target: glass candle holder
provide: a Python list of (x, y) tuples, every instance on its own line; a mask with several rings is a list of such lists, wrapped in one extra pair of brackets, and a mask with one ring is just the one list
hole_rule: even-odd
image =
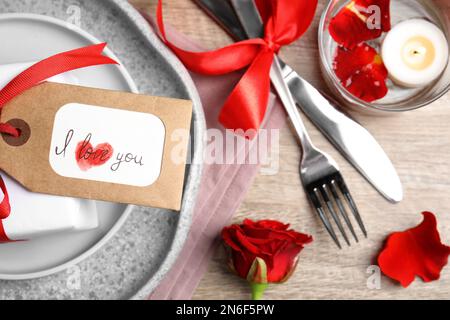
[[(424, 87), (416, 88), (408, 88), (397, 84), (389, 78), (387, 81), (388, 93), (384, 98), (369, 103), (355, 96), (346, 89), (336, 75), (333, 66), (334, 59), (338, 45), (331, 36), (329, 30), (330, 22), (337, 13), (352, 1), (346, 0), (330, 0), (322, 16), (319, 29), (319, 45), (321, 66), (322, 72), (327, 84), (333, 92), (345, 105), (361, 111), (366, 110), (381, 112), (399, 112), (417, 109), (426, 106), (440, 98), (450, 90), (450, 65), (449, 61), (440, 77)], [(391, 22), (393, 27), (402, 21), (413, 19), (424, 19), (431, 22), (444, 32), (448, 45), (450, 37), (450, 4), (448, 0), (391, 0)], [(368, 44), (380, 52), (386, 32), (381, 37), (375, 40), (367, 41)]]

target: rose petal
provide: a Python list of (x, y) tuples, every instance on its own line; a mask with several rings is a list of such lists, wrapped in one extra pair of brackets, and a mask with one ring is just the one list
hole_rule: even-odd
[(244, 226), (252, 227), (262, 229), (271, 229), (282, 230), (286, 230), (289, 228), (289, 224), (284, 224), (278, 221), (272, 220), (263, 220), (256, 222), (253, 221), (249, 219), (245, 219), (243, 223)]
[(268, 279), (269, 283), (274, 283), (283, 282), (290, 272), (291, 274), (295, 265), (296, 265), (297, 257), (302, 250), (303, 250), (303, 246), (298, 246), (294, 244), (288, 244), (281, 250), (279, 250), (277, 254), (273, 257), (273, 261), (277, 261), (275, 267), (268, 270)]
[(257, 228), (247, 227), (249, 226), (243, 226), (242, 228), (248, 236), (249, 236), (256, 239), (270, 239), (274, 240), (275, 239), (282, 240), (289, 239), (296, 240), (295, 236), (286, 230), (287, 231), (276, 230)]
[(313, 242), (313, 237), (310, 235), (305, 234), (301, 233), (296, 233), (298, 234), (295, 234), (296, 239), (296, 243), (299, 244), (305, 245)]
[(247, 276), (253, 262), (256, 258), (258, 256), (240, 252), (234, 251), (232, 251), (231, 255), (234, 268), (235, 271), (240, 277), (245, 279)]
[(339, 14), (332, 19), (330, 23), (329, 30), (330, 34), (337, 43), (347, 48), (352, 48), (358, 44), (362, 42), (380, 37), (382, 33), (381, 29), (369, 30), (365, 22), (359, 18), (351, 11), (347, 9), (343, 9)]
[(428, 282), (439, 279), (441, 270), (447, 264), (450, 253), (450, 247), (442, 244), (437, 227), (436, 217), (431, 212), (423, 212), (424, 219), (422, 223), (416, 227), (405, 231), (391, 234), (388, 238), (385, 247), (380, 254), (378, 258), (379, 265), (383, 273), (389, 277), (400, 282), (403, 287), (408, 287), (418, 275), (423, 281)]
[(343, 47), (338, 47), (335, 57), (333, 67), (335, 73), (340, 80), (342, 85), (351, 93), (355, 96), (367, 102), (371, 102), (383, 98), (389, 92), (386, 84), (386, 80), (388, 76), (388, 72), (383, 62), (381, 57), (374, 48), (364, 43), (362, 43), (351, 49), (347, 49)]
[(290, 239), (295, 240), (298, 245), (304, 245), (312, 242), (313, 240), (311, 236), (291, 230), (288, 230), (290, 226), (289, 224), (284, 224), (278, 221), (272, 220), (263, 220), (256, 222), (251, 221), (253, 220), (246, 219), (243, 223), (242, 228), (247, 236), (254, 238), (263, 239), (274, 239), (283, 240)]
[(235, 229), (240, 227), (236, 225), (232, 225), (232, 226), (224, 228), (222, 231), (222, 238), (226, 245), (227, 244), (232, 249), (236, 251), (242, 251), (242, 250), (238, 243), (234, 240), (235, 236)]
[(374, 14), (374, 10), (370, 7), (373, 6), (377, 6), (380, 10), (381, 19), (380, 20), (381, 24), (381, 28), (385, 33), (391, 30), (390, 4), (390, 0), (355, 0), (355, 3), (357, 7), (369, 9), (368, 16), (370, 17)]
[(235, 236), (241, 247), (242, 247), (246, 250), (256, 255), (260, 253), (260, 249), (249, 241), (245, 235), (239, 230), (237, 230)]
[(329, 27), (330, 34), (337, 43), (347, 48), (352, 48), (360, 43), (380, 37), (383, 31), (386, 32), (391, 29), (390, 14), (390, 0), (355, 0), (349, 2), (344, 8), (339, 11), (337, 15), (332, 18)]

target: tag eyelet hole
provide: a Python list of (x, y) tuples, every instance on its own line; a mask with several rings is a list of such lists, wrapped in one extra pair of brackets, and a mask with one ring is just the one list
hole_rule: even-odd
[(3, 139), (9, 146), (16, 147), (22, 146), (26, 144), (30, 138), (31, 134), (31, 129), (29, 125), (24, 120), (20, 119), (13, 119), (7, 122), (7, 123), (17, 129), (19, 133), (19, 137), (14, 137), (10, 135), (5, 134), (1, 134)]

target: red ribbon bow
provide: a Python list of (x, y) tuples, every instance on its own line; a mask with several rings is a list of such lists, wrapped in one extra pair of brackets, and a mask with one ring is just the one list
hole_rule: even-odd
[(265, 27), (265, 34), (264, 39), (252, 39), (235, 43), (220, 49), (208, 52), (189, 52), (182, 49), (169, 42), (167, 38), (163, 21), (162, 0), (159, 0), (157, 11), (157, 21), (163, 40), (189, 69), (194, 72), (209, 75), (220, 75), (230, 73), (248, 67), (246, 72), (228, 98), (220, 113), (219, 120), (227, 129), (256, 130), (260, 128), (265, 116), (270, 90), (270, 71), (274, 56), (282, 47), (293, 42), (302, 36), (312, 22), (317, 5), (317, 0), (255, 0), (263, 19)]
[[(93, 45), (57, 54), (41, 61), (33, 65), (21, 73), (6, 85), (0, 92), (0, 110), (10, 101), (15, 97), (27, 90), (52, 77), (65, 72), (90, 66), (109, 64), (119, 64), (114, 60), (101, 54), (106, 46), (106, 42), (101, 44)], [(3, 199), (0, 203), (0, 242), (10, 242), (5, 233), (1, 219), (7, 218), (10, 214), (11, 210), (7, 188), (2, 178), (0, 176), (0, 189), (4, 195)], [(17, 137), (21, 134), (17, 129), (7, 123), (0, 123), (0, 134), (6, 134)]]

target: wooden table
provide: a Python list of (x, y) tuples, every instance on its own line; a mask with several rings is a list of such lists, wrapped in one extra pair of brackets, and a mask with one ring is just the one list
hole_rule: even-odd
[[(360, 209), (369, 232), (369, 238), (357, 245), (338, 251), (309, 205), (301, 187), (298, 170), (299, 158), (299, 148), (289, 127), (281, 132), (280, 151), (280, 171), (274, 176), (259, 175), (244, 202), (233, 219), (237, 224), (245, 218), (260, 219), (269, 218), (291, 223), (294, 229), (313, 235), (316, 241), (302, 252), (298, 269), (288, 283), (271, 286), (264, 297), (272, 299), (395, 299), (450, 298), (450, 266), (443, 270), (440, 281), (427, 284), (418, 279), (407, 290), (382, 275), (380, 289), (368, 289), (367, 280), (373, 274), (367, 270), (374, 262), (386, 236), (394, 231), (407, 229), (420, 223), (422, 219), (421, 212), (427, 210), (436, 213), (443, 242), (450, 245), (450, 93), (440, 100), (423, 109), (392, 116), (381, 117), (353, 114), (377, 139), (391, 158), (396, 167), (404, 185), (405, 200), (396, 206), (384, 200), (326, 140), (308, 121), (307, 126), (315, 143), (337, 160)], [(205, 47), (212, 49), (231, 43), (231, 39), (189, 0), (165, 0), (165, 15), (168, 22)], [(314, 85), (327, 91), (319, 72), (317, 38), (318, 19), (327, 0), (321, 0), (314, 24), (302, 39), (282, 51), (282, 58)], [(219, 254), (214, 259), (194, 295), (194, 299), (247, 299), (249, 294), (247, 284), (231, 274), (226, 267), (223, 257)], [(129, 0), (134, 4), (150, 12), (155, 13), (156, 0)]]

